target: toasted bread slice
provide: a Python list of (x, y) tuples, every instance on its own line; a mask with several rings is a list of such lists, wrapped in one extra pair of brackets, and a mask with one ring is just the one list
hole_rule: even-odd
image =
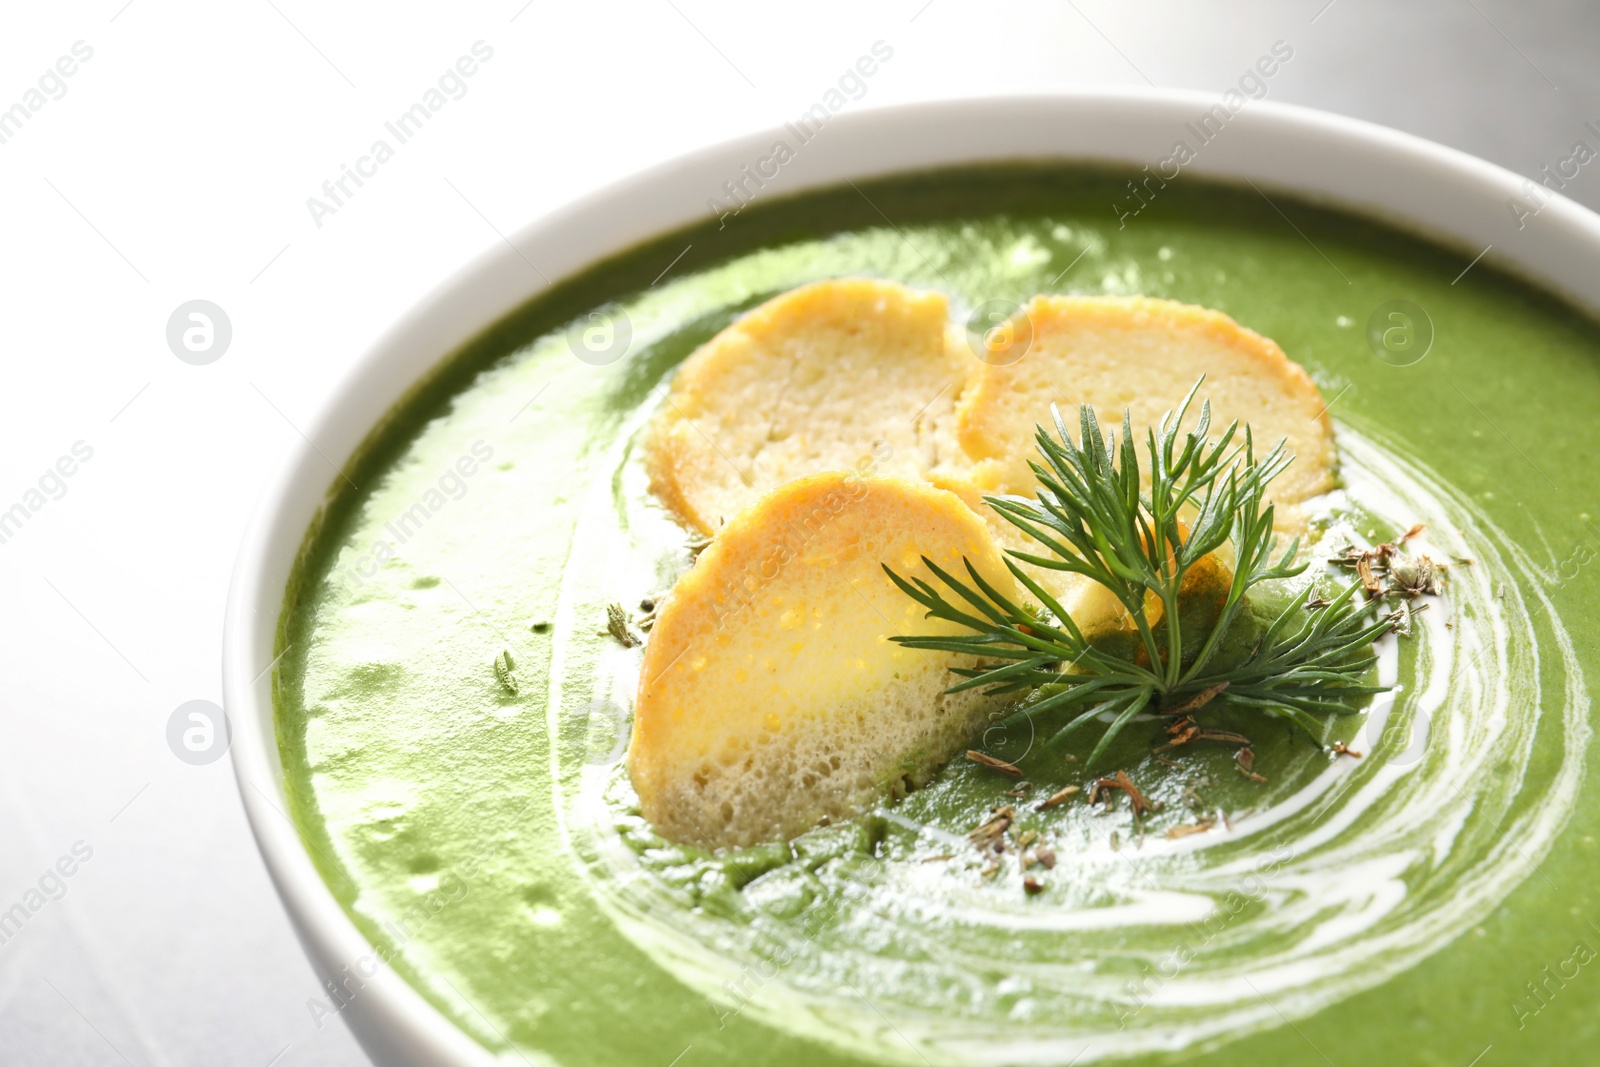
[[(1251, 427), (1260, 457), (1283, 439), (1295, 462), (1270, 486), (1279, 530), (1298, 531), (1305, 523), (1299, 504), (1334, 487), (1334, 447), (1331, 421), (1316, 384), (1272, 341), (1241, 326), (1222, 312), (1146, 297), (1038, 296), (1024, 308), (1031, 330), (1031, 342), (1021, 359), (980, 363), (957, 408), (957, 433), (961, 446), (974, 462), (973, 480), (984, 492), (1034, 495), (1037, 485), (1027, 462), (1037, 457), (1033, 445), (1036, 424), (1050, 425), (1050, 404), (1057, 404), (1075, 435), (1077, 406), (1091, 405), (1105, 430), (1120, 430), (1124, 409), (1130, 410), (1142, 453), (1145, 432), (1179, 404), (1201, 374), (1206, 375), (1200, 396), (1211, 403), (1215, 433), (1235, 419)], [(1189, 414), (1189, 426), (1198, 415), (1198, 404)]]
[(952, 666), (971, 665), (970, 656), (902, 648), (889, 637), (963, 632), (953, 625), (923, 618), (925, 610), (888, 580), (884, 564), (903, 576), (934, 580), (920, 558), (962, 575), (966, 558), (1004, 595), (1015, 596), (1014, 583), (983, 520), (949, 492), (897, 479), (828, 472), (789, 482), (728, 522), (662, 606), (645, 652), (629, 754), (629, 770), (647, 818), (671, 840), (713, 847), (786, 839), (814, 826), (858, 813), (903, 779), (917, 785), (957, 751), (994, 702), (973, 690), (948, 695)]
[(647, 436), (646, 460), (652, 491), (687, 525), (707, 535), (782, 483), (817, 472), (854, 470), (914, 479), (952, 459), (963, 463), (953, 437), (953, 409), (974, 359), (947, 342), (947, 301), (942, 294), (916, 291), (892, 282), (858, 278), (823, 281), (799, 287), (762, 304), (712, 338), (683, 363)]

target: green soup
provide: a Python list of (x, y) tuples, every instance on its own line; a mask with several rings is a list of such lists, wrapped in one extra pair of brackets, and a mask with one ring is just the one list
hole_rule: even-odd
[[(572, 1064), (1083, 1063), (1106, 1060), (1320, 1064), (1392, 1059), (1463, 1067), (1492, 1046), (1493, 1062), (1565, 1062), (1600, 1038), (1600, 896), (1593, 877), (1600, 805), (1579, 790), (1587, 751), (1600, 532), (1587, 513), (1600, 493), (1600, 330), (1553, 299), (1480, 263), (1373, 223), (1289, 200), (1188, 180), (1126, 217), (1126, 174), (1019, 165), (888, 179), (761, 205), (639, 248), (540, 295), (449, 359), (374, 435), (309, 538), (283, 614), (277, 722), (296, 818), (329, 885), (387, 962), (489, 1049)], [(926, 786), (859, 819), (781, 844), (712, 854), (663, 842), (639, 816), (622, 758), (640, 653), (605, 634), (606, 605), (659, 597), (692, 562), (682, 534), (647, 495), (635, 445), (677, 363), (748, 307), (804, 281), (864, 274), (946, 291), (962, 315), (1050, 292), (1148, 294), (1217, 308), (1276, 341), (1317, 379), (1338, 426), (1344, 488), (1324, 502), (1317, 551), (1391, 537), (1422, 521), (1432, 552), (1455, 559), (1448, 593), (1381, 646), (1379, 671), (1395, 691), (1329, 729), (1365, 758), (1337, 757), (1257, 712), (1218, 710), (1217, 724), (1251, 734), (1263, 783), (1239, 774), (1223, 745), (1162, 757), (1154, 723), (1121, 737), (1103, 768), (1125, 768), (1160, 809), (1139, 819), (1123, 804), (1036, 809), (1046, 791), (1076, 781), (1096, 731), (1046, 753), (1024, 727), (984, 735), (982, 746), (1025, 767), (1037, 792), (1008, 799), (1015, 782), (959, 759)], [(1015, 859), (990, 870), (964, 835), (1003, 802), (1058, 855), (1032, 894)], [(361, 959), (310, 1010), (321, 1019), (361, 997)]]

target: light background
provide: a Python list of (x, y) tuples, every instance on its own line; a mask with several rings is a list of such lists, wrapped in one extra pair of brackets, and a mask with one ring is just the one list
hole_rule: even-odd
[[(1600, 125), (1600, 8), (1573, 0), (1530, 7), (1501, 0), (1199, 3), (833, 2), (778, 6), (684, 0), (568, 4), (518, 0), (442, 5), (321, 5), (302, 0), (103, 0), (80, 4), (7, 4), (0, 23), (0, 110), (12, 105), (78, 40), (94, 54), (0, 150), (0, 511), (14, 503), (78, 440), (94, 455), (0, 552), (0, 908), (13, 905), (78, 840), (94, 855), (0, 952), (0, 1064), (346, 1065), (366, 1062), (341, 1022), (315, 1027), (305, 1001), (318, 991), (249, 837), (228, 760), (191, 767), (168, 750), (165, 724), (181, 702), (220, 698), (220, 629), (232, 558), (262, 482), (364, 347), (437, 282), (507, 232), (592, 188), (687, 149), (800, 115), (879, 39), (895, 50), (853, 109), (927, 98), (1104, 82), (1222, 90), (1280, 38), (1296, 52), (1270, 84), (1270, 98), (1343, 112), (1439, 140), (1532, 176)], [(494, 52), (456, 99), (318, 229), (305, 205), (479, 39)], [(217, 302), (232, 320), (232, 347), (209, 367), (180, 363), (164, 340), (168, 315), (194, 297)], [(1594, 166), (1568, 187), (1578, 201), (1600, 207)]]

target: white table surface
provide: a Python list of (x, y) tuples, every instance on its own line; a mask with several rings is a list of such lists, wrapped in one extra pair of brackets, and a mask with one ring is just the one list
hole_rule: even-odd
[[(76, 842), (93, 853), (0, 949), (0, 1064), (347, 1065), (366, 1061), (341, 1022), (316, 1027), (305, 1001), (318, 991), (246, 828), (228, 760), (197, 767), (176, 759), (165, 738), (169, 715), (188, 699), (220, 700), (220, 629), (231, 561), (262, 482), (359, 351), (436, 282), (505, 233), (591, 188), (689, 148), (799, 115), (878, 39), (895, 50), (854, 108), (932, 97), (1101, 82), (1223, 89), (1280, 38), (1295, 54), (1269, 86), (1272, 98), (1344, 112), (1439, 140), (1530, 175), (1566, 156), (1600, 114), (1600, 8), (1574, 0), (1530, 7), (1501, 0), (1230, 3), (1015, 3), (909, 0), (768, 5), (700, 0), (319, 5), (302, 0), (96, 0), (79, 4), (7, 4), (0, 21), (0, 110), (17, 102), (79, 40), (93, 53), (0, 148), (0, 368), (0, 511), (11, 506), (80, 440), (94, 453), (0, 550), (0, 913), (19, 901)], [(479, 39), (494, 52), (454, 100), (319, 229), (305, 203)], [(177, 305), (200, 297), (222, 306), (234, 327), (230, 349), (207, 367), (180, 362), (166, 345), (166, 322)], [(1600, 182), (1586, 167), (1568, 193), (1600, 207)]]

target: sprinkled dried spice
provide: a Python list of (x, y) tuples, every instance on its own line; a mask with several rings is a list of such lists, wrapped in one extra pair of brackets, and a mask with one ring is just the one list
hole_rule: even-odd
[(1062, 804), (1082, 791), (1078, 785), (1069, 785), (1053, 794), (1037, 806), (1037, 810), (1047, 810)]
[(1247, 778), (1258, 783), (1265, 783), (1267, 779), (1253, 770), (1254, 760), (1254, 753), (1252, 748), (1245, 747), (1238, 750), (1235, 759), (1236, 768)]
[(1015, 812), (1011, 806), (1005, 805), (994, 810), (985, 822), (968, 834), (968, 838), (982, 851), (1003, 852), (1006, 848), (1004, 836), (1014, 820)]
[(660, 596), (642, 598), (639, 607), (642, 613), (636, 623), (642, 632), (648, 633), (654, 626), (659, 616), (659, 610), (664, 597)]
[(496, 677), (504, 689), (511, 695), (518, 695), (520, 687), (515, 675), (515, 662), (510, 652), (506, 650), (497, 655), (493, 662), (493, 669)]
[(1425, 523), (1413, 526), (1395, 542), (1385, 542), (1369, 548), (1348, 548), (1342, 557), (1337, 557), (1333, 562), (1354, 569), (1363, 589), (1370, 601), (1395, 596), (1407, 601), (1426, 595), (1438, 595), (1443, 592), (1447, 577), (1447, 566), (1421, 554), (1412, 554), (1404, 545), (1426, 530)]
[(1230, 681), (1222, 681), (1197, 693), (1173, 707), (1163, 710), (1162, 714), (1171, 715), (1183, 715), (1196, 710), (1206, 705), (1229, 688)]
[(1123, 770), (1118, 770), (1112, 778), (1099, 778), (1092, 784), (1088, 798), (1090, 804), (1096, 803), (1104, 796), (1109, 807), (1109, 791), (1114, 789), (1123, 791), (1129, 797), (1135, 816), (1141, 816), (1153, 810), (1152, 806)]
[(628, 615), (619, 602), (607, 605), (607, 628), (601, 634), (609, 634), (626, 648), (637, 647), (643, 643), (642, 639), (630, 629)]
[(1237, 732), (1202, 728), (1191, 719), (1183, 717), (1171, 724), (1167, 729), (1167, 733), (1173, 737), (1170, 741), (1154, 750), (1158, 753), (1182, 746), (1197, 740), (1207, 740), (1247, 747), (1254, 743), (1246, 736)]
[(1445, 576), (1444, 568), (1425, 555), (1412, 556), (1404, 551), (1396, 551), (1390, 556), (1388, 575), (1399, 593), (1408, 599), (1426, 595), (1437, 595), (1443, 591)]
[(996, 758), (976, 750), (967, 750), (966, 754), (967, 758), (983, 766), (1013, 777), (1021, 778), (1024, 774), (1021, 769), (1010, 763)]

